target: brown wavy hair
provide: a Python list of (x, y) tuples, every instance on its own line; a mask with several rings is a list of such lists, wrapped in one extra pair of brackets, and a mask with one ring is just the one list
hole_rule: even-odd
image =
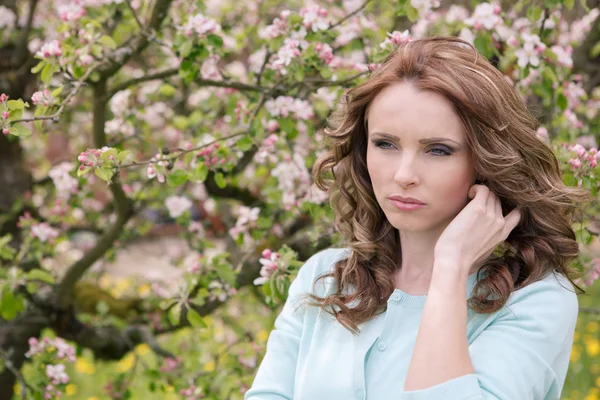
[[(347, 91), (341, 98), (338, 107), (328, 119), (323, 133), (330, 149), (317, 159), (313, 167), (313, 177), (318, 188), (330, 192), (330, 204), (335, 214), (335, 227), (348, 242), (351, 250), (348, 258), (336, 262), (333, 272), (318, 277), (315, 281), (329, 277), (335, 280), (335, 292), (325, 297), (309, 294), (310, 303), (333, 315), (347, 329), (356, 335), (359, 331), (357, 325), (386, 310), (388, 298), (394, 290), (392, 275), (399, 267), (396, 262), (400, 247), (398, 230), (390, 224), (375, 198), (366, 163), (367, 139), (367, 111), (374, 98), (387, 86), (400, 81), (409, 81), (420, 90), (438, 92), (452, 102), (464, 126), (467, 142), (479, 181), (485, 184), (500, 198), (504, 215), (517, 206), (522, 210), (522, 220), (508, 237), (478, 269), (478, 281), (467, 304), (476, 313), (489, 313), (499, 310), (507, 301), (511, 292), (541, 279), (554, 270), (566, 276), (572, 284), (584, 293), (572, 280), (582, 274), (569, 263), (579, 255), (579, 248), (571, 224), (586, 202), (591, 201), (588, 190), (566, 186), (562, 180), (559, 163), (551, 148), (536, 137), (538, 122), (510, 81), (469, 43), (458, 38), (440, 36), (413, 40), (393, 51), (365, 82)], [(351, 285), (356, 289), (348, 294), (344, 291)], [(356, 302), (353, 308), (348, 307), (349, 302)]]

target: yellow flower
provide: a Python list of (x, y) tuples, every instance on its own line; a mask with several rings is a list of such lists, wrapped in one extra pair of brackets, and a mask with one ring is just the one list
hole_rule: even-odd
[(139, 296), (139, 297), (143, 298), (147, 297), (150, 294), (151, 290), (151, 286), (148, 284), (146, 283), (139, 286), (137, 291)]
[(592, 364), (589, 368), (589, 370), (592, 374), (597, 375), (600, 371), (600, 365), (598, 364)]
[(111, 286), (112, 282), (112, 278), (108, 275), (104, 275), (99, 279), (99, 283), (98, 281), (100, 287), (106, 290), (107, 289)]
[(150, 352), (150, 347), (148, 344), (144, 343), (142, 343), (137, 346), (135, 350), (136, 354), (142, 356)]
[(203, 370), (206, 372), (214, 372), (216, 368), (216, 365), (214, 361), (210, 361), (206, 363), (205, 363), (203, 367)]
[(17, 396), (20, 396), (21, 392), (21, 387), (19, 383), (18, 382), (13, 386), (14, 392)]
[(87, 400), (100, 400), (98, 397), (94, 396), (90, 397), (88, 397)]
[(125, 372), (130, 370), (133, 368), (135, 361), (135, 357), (133, 354), (129, 353), (118, 362), (117, 369), (118, 372)]
[(174, 387), (171, 385), (166, 385), (165, 387), (165, 391), (168, 392), (174, 392)]
[(77, 387), (76, 385), (71, 383), (72, 384), (68, 384), (65, 388), (65, 392), (67, 396), (71, 396), (77, 393)]
[(258, 342), (266, 342), (269, 336), (269, 332), (265, 330), (262, 330), (257, 333), (256, 338)]
[(76, 360), (75, 367), (76, 371), (83, 374), (87, 375), (91, 375), (95, 373), (96, 372), (96, 368), (94, 364), (90, 363), (87, 359), (83, 358), (79, 358)]
[(598, 397), (599, 392), (597, 388), (591, 388), (588, 392), (588, 393), (584, 398), (584, 400), (596, 400), (600, 399)]
[(573, 362), (575, 362), (579, 360), (581, 353), (581, 346), (576, 344), (574, 346), (573, 344), (572, 351), (570, 357), (570, 361)]
[(585, 340), (586, 350), (589, 355), (594, 356), (598, 355), (600, 352), (600, 343), (597, 338), (586, 338)]
[(591, 321), (587, 324), (586, 329), (586, 331), (592, 333), (597, 332), (600, 324), (596, 321)]
[(600, 387), (600, 377), (596, 378), (595, 382), (596, 386)]
[(580, 335), (579, 332), (576, 331), (574, 334), (574, 340), (575, 342), (579, 340), (580, 339)]

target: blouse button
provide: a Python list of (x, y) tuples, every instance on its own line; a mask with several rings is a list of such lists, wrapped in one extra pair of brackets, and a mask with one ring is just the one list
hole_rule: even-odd
[(394, 294), (393, 296), (392, 294), (391, 300), (395, 302), (399, 302), (401, 298), (402, 297), (398, 294)]
[(356, 393), (356, 398), (359, 399), (363, 399), (364, 394), (362, 390), (357, 390)]
[(381, 351), (385, 351), (387, 347), (386, 343), (384, 342), (379, 342), (378, 345), (378, 349)]

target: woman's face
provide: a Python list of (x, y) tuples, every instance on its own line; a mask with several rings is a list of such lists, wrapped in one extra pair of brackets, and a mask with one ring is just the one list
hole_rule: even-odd
[[(367, 114), (368, 128), (367, 166), (377, 201), (392, 226), (403, 231), (426, 231), (438, 228), (444, 229), (468, 202), (467, 194), (475, 179), (475, 172), (468, 149), (462, 123), (451, 102), (442, 95), (428, 91), (421, 91), (406, 83), (396, 83), (386, 88), (375, 97)], [(403, 210), (395, 205), (390, 196), (412, 197), (426, 204), (417, 210)]]

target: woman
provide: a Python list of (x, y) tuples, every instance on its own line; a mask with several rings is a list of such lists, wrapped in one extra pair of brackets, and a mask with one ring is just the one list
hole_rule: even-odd
[(332, 149), (316, 161), (313, 172), (320, 189), (329, 190), (337, 228), (348, 240), (348, 247), (319, 251), (302, 266), (289, 291), (289, 297), (268, 340), (267, 351), (245, 400), (289, 399), (308, 400), (366, 399), (385, 400), (483, 399), (526, 400), (559, 399), (566, 376), (578, 312), (578, 303), (570, 261), (578, 256), (578, 245), (570, 223), (578, 205), (589, 200), (584, 190), (564, 186), (557, 160), (550, 148), (536, 137), (537, 122), (511, 83), (467, 42), (450, 37), (433, 37), (404, 43), (380, 65), (366, 82), (347, 92), (325, 131)]

